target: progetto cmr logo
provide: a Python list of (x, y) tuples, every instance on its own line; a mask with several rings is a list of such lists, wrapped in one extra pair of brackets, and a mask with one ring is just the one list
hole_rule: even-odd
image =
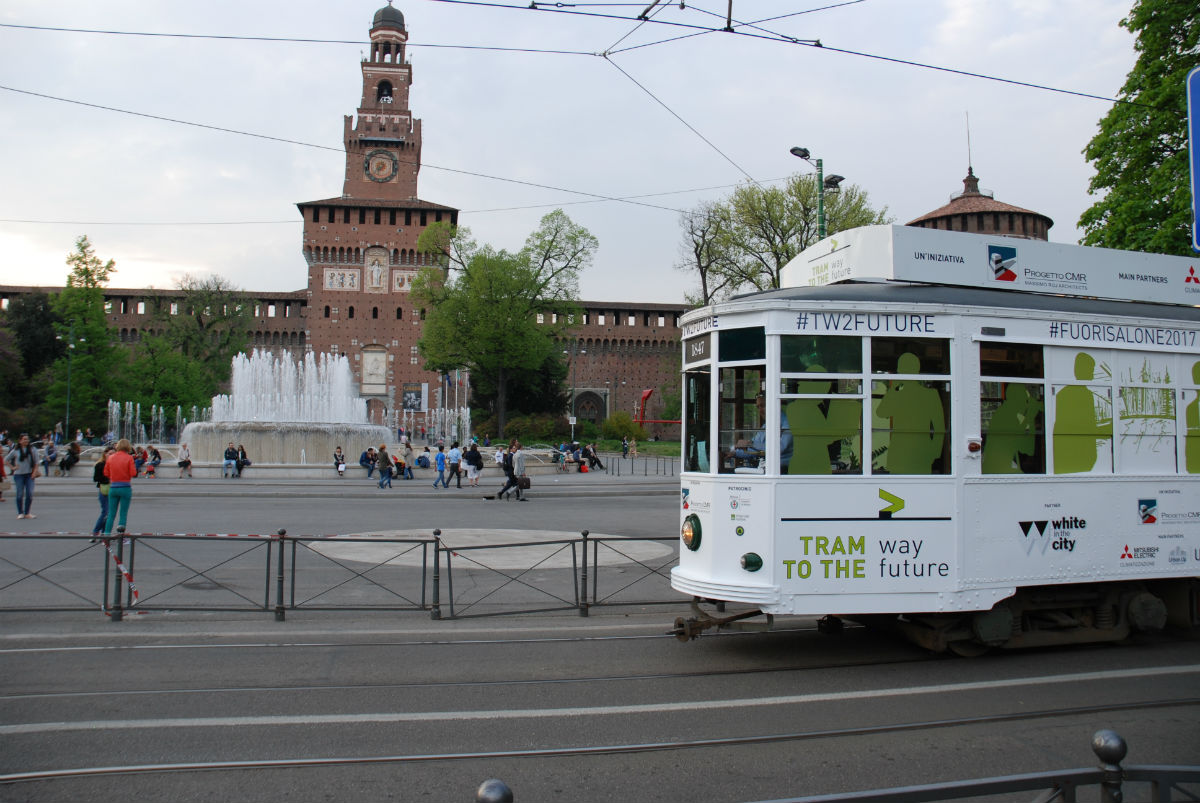
[(1015, 247), (994, 245), (988, 245), (988, 261), (992, 280), (1000, 282), (1014, 282), (1017, 278), (1016, 268), (1017, 258), (1017, 252)]

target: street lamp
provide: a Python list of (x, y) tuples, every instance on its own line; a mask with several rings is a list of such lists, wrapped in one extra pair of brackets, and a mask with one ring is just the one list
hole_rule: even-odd
[[(64, 430), (64, 439), (70, 439), (70, 410), (72, 357), (77, 343), (86, 343), (86, 338), (81, 337), (77, 340), (74, 335), (74, 323), (69, 326), (69, 331), (66, 340), (68, 363), (67, 385), (66, 392), (66, 406)], [(64, 340), (63, 336), (56, 334), (56, 339), (60, 341)]]
[(826, 227), (824, 211), (824, 197), (826, 193), (835, 194), (840, 191), (839, 184), (846, 179), (842, 176), (835, 174), (825, 177), (823, 171), (823, 159), (817, 158), (814, 162), (810, 157), (810, 150), (797, 146), (790, 149), (791, 154), (814, 165), (817, 171), (818, 197), (818, 237), (823, 240), (826, 236)]
[(578, 340), (572, 340), (572, 346), (569, 353), (565, 348), (562, 353), (570, 356), (571, 366), (572, 386), (570, 404), (570, 414), (569, 418), (571, 429), (571, 441), (574, 442), (574, 436), (576, 413), (575, 407), (576, 397), (576, 371), (577, 361), (576, 357), (580, 354), (587, 354), (586, 349), (578, 349)]

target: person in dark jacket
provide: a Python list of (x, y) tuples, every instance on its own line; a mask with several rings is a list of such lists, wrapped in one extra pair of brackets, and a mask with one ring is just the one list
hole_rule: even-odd
[(108, 457), (115, 451), (111, 445), (105, 448), (100, 458), (94, 466), (92, 478), (98, 489), (98, 498), (100, 510), (100, 514), (92, 529), (92, 543), (96, 543), (103, 530), (107, 520), (109, 504), (110, 481), (104, 472)]

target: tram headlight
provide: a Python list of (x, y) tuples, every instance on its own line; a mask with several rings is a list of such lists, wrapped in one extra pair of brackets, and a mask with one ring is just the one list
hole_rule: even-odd
[(691, 551), (695, 551), (699, 549), (701, 541), (702, 530), (700, 520), (698, 516), (694, 514), (689, 514), (684, 520), (681, 530), (681, 538), (686, 547)]
[(740, 560), (741, 568), (749, 572), (755, 572), (761, 569), (763, 565), (763, 561), (760, 555), (750, 552), (743, 555)]

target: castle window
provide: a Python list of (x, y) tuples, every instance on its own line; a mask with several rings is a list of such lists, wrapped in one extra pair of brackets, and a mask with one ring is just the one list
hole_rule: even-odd
[(373, 307), (372, 310), (372, 319), (378, 319), (379, 315), (379, 311), (378, 307)]
[(396, 307), (396, 320), (403, 320), (402, 307)]
[(357, 211), (359, 212), (358, 219), (358, 224), (365, 224), (366, 220), (366, 209), (361, 208)]
[(328, 207), (327, 222), (332, 224), (334, 221), (334, 217), (335, 211), (333, 207)]
[(353, 319), (355, 314), (355, 310), (353, 306), (348, 307), (348, 316), (347, 314), (348, 319)]
[(378, 209), (374, 209), (374, 224), (379, 225), (381, 222), (381, 216), (382, 210)]
[(318, 207), (313, 207), (312, 212), (312, 222), (319, 223), (319, 213), (320, 211)]
[(389, 211), (389, 226), (396, 226), (396, 212), (394, 209)]
[(423, 228), (427, 226), (427, 210), (421, 210), (420, 215), (420, 226)]
[(327, 319), (331, 317), (331, 309), (329, 305), (325, 305), (323, 312), (323, 317)]
[(350, 224), (350, 208), (343, 208), (343, 224)]
[(392, 85), (389, 81), (384, 80), (380, 82), (377, 88), (377, 93), (376, 98), (377, 102), (386, 103), (391, 103), (392, 101), (393, 90)]

